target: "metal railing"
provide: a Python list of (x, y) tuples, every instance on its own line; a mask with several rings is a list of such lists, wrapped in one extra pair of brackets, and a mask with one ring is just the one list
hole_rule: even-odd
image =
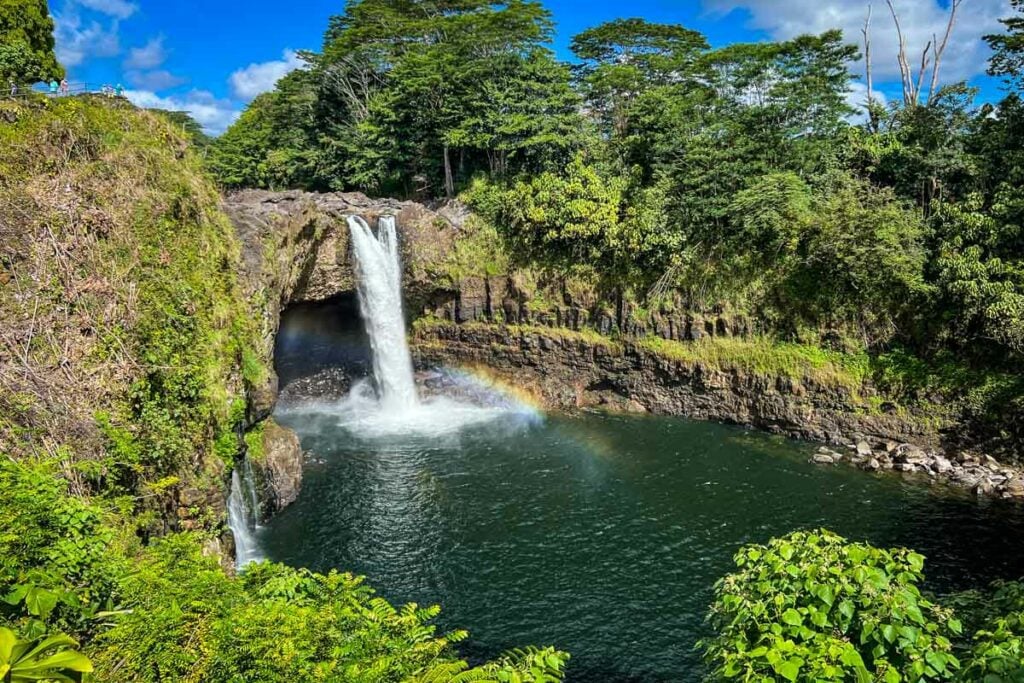
[(57, 97), (95, 95), (111, 97), (124, 97), (124, 89), (113, 85), (84, 82), (65, 83), (64, 87), (60, 85), (55, 89), (44, 83), (28, 84), (13, 84), (9, 83), (1, 84), (3, 89), (0, 93), (0, 99), (26, 99), (36, 97)]

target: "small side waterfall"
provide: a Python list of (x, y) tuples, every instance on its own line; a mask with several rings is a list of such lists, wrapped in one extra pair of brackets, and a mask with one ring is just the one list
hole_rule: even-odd
[(398, 241), (394, 217), (384, 216), (379, 219), (377, 236), (362, 218), (354, 216), (348, 219), (356, 265), (360, 308), (371, 344), (375, 379), (379, 401), (386, 408), (411, 408), (418, 404), (411, 358), (406, 338), (401, 289), (402, 273), (398, 250)]
[(228, 524), (234, 536), (236, 552), (236, 567), (240, 569), (252, 562), (262, 559), (255, 534), (257, 528), (259, 506), (253, 471), (248, 459), (243, 459), (232, 472), (231, 488), (228, 499)]

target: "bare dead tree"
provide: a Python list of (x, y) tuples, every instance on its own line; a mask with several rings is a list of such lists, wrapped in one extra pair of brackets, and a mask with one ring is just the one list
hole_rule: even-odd
[(956, 21), (957, 10), (963, 0), (952, 0), (950, 7), (950, 14), (945, 33), (941, 43), (937, 43), (933, 35), (934, 50), (933, 57), (933, 67), (928, 99), (929, 103), (933, 101), (937, 91), (940, 64)]
[(901, 75), (901, 80), (904, 103), (909, 107), (913, 101), (911, 89), (912, 83), (909, 64), (906, 57), (906, 39), (903, 33), (899, 17), (892, 0), (886, 0), (894, 22), (898, 39), (898, 52), (897, 57)]
[(870, 27), (872, 16), (872, 6), (869, 2), (867, 14), (862, 31), (864, 47), (865, 70), (866, 86), (866, 105), (870, 130), (876, 133), (878, 132), (878, 119), (876, 112), (873, 88), (873, 70), (871, 48), (871, 40)]
[(937, 92), (941, 61), (956, 22), (958, 8), (964, 0), (952, 0), (950, 4), (950, 13), (943, 39), (940, 43), (935, 35), (925, 46), (915, 78), (907, 56), (907, 44), (898, 13), (892, 0), (886, 0), (893, 19), (898, 39), (898, 53), (897, 57), (900, 70), (904, 104), (910, 108), (920, 105), (920, 96), (929, 67), (931, 71), (930, 85), (926, 104), (932, 103)]

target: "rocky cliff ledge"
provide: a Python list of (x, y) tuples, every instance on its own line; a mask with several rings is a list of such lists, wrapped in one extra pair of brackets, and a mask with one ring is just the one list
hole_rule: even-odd
[(634, 341), (620, 342), (553, 329), (507, 326), (430, 324), (418, 325), (412, 343), (418, 365), (486, 366), (498, 377), (528, 391), (548, 408), (563, 409), (598, 407), (685, 416), (695, 419), (747, 425), (787, 436), (834, 444), (845, 444), (861, 440), (909, 442), (932, 448), (941, 445), (936, 423), (901, 411), (884, 412), (872, 406), (878, 405), (846, 387), (809, 377), (765, 376), (734, 367), (722, 367), (699, 361), (675, 360)]

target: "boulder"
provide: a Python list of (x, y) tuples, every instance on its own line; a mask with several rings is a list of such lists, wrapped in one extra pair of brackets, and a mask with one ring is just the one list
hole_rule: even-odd
[(1024, 475), (1020, 475), (1010, 480), (1004, 484), (1001, 490), (1002, 496), (1006, 498), (1024, 498)]
[(945, 474), (950, 473), (953, 469), (953, 465), (951, 461), (942, 455), (936, 455), (932, 460), (932, 470), (938, 474)]
[(283, 510), (297, 499), (301, 488), (303, 464), (303, 454), (298, 436), (291, 430), (283, 427), (268, 419), (263, 425), (262, 452), (254, 454), (250, 461), (257, 481), (262, 519), (266, 520)]

